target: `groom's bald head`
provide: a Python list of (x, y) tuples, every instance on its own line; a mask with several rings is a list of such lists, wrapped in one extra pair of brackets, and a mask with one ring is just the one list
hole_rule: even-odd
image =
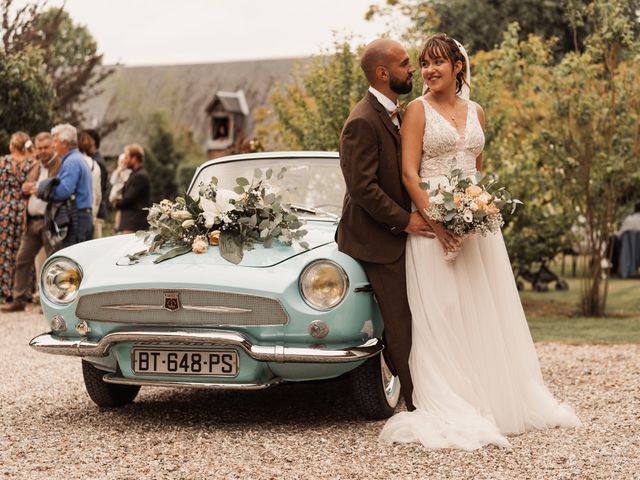
[(376, 70), (379, 66), (388, 67), (395, 55), (405, 51), (404, 47), (397, 42), (390, 39), (383, 38), (375, 40), (368, 44), (365, 48), (361, 58), (360, 66), (370, 84), (374, 83), (377, 79)]
[(412, 76), (416, 69), (411, 64), (409, 56), (405, 48), (398, 42), (386, 38), (375, 40), (366, 46), (362, 55), (360, 65), (370, 85), (389, 98), (395, 101), (398, 95), (409, 93), (412, 89)]

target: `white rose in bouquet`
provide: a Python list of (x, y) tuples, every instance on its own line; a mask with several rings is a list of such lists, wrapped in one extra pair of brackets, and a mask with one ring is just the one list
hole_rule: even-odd
[(444, 196), (440, 193), (437, 194), (429, 199), (430, 203), (437, 205), (442, 205), (444, 202)]

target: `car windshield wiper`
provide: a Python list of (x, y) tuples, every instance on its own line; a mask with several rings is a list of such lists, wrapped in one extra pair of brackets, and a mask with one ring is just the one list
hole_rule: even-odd
[(314, 207), (298, 204), (293, 203), (289, 203), (288, 206), (293, 210), (304, 213), (308, 213), (314, 215), (323, 215), (333, 219), (334, 220), (338, 220), (339, 216), (322, 209)]

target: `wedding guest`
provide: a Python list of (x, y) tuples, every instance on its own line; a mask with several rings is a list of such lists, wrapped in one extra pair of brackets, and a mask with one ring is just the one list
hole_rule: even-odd
[(629, 231), (640, 231), (640, 202), (635, 204), (634, 213), (629, 215), (623, 219), (623, 221), (619, 230), (617, 233), (618, 236), (622, 236), (624, 232)]
[(108, 184), (108, 173), (106, 163), (100, 151), (101, 138), (98, 132), (93, 129), (86, 129), (80, 135), (86, 134), (90, 137), (86, 142), (87, 147), (86, 154), (96, 161), (100, 169), (101, 199), (97, 213), (97, 219), (94, 225), (94, 231), (93, 238), (98, 238), (102, 237), (102, 228), (108, 213), (108, 208), (107, 201), (109, 185)]
[[(122, 199), (122, 193), (124, 186), (132, 171), (127, 165), (126, 157), (125, 153), (121, 153), (118, 159), (116, 169), (111, 173), (110, 182), (112, 186), (110, 191), (108, 200), (111, 205), (115, 205), (118, 201)], [(115, 219), (114, 221), (117, 233), (121, 231), (120, 224), (121, 211), (117, 207), (115, 214)]]
[[(91, 173), (84, 158), (77, 148), (77, 129), (69, 124), (61, 124), (54, 127), (51, 132), (53, 137), (53, 146), (55, 151), (62, 159), (62, 165), (56, 178), (57, 182), (46, 199), (49, 201), (60, 202), (68, 200), (72, 200), (70, 205), (71, 209), (70, 215), (71, 219), (66, 236), (62, 241), (63, 248), (92, 238), (93, 223), (92, 208), (93, 201)], [(41, 199), (45, 194), (46, 186), (40, 184), (38, 194)]]
[(36, 159), (31, 167), (21, 188), (23, 198), (27, 199), (26, 227), (22, 235), (16, 261), (13, 281), (12, 296), (13, 301), (3, 306), (2, 310), (6, 312), (23, 311), (25, 308), (33, 288), (33, 271), (34, 261), (43, 247), (47, 256), (52, 253), (53, 247), (45, 237), (44, 216), (47, 203), (37, 197), (37, 184), (47, 178), (55, 177), (59, 171), (61, 160), (53, 150), (51, 133), (43, 132), (35, 136)]
[(11, 299), (11, 293), (15, 271), (15, 262), (24, 225), (24, 213), (26, 204), (22, 196), (22, 185), (25, 180), (31, 164), (30, 155), (32, 148), (32, 143), (28, 135), (23, 132), (15, 132), (10, 139), (9, 148), (10, 154), (0, 158), (0, 296), (6, 300)]
[(619, 231), (617, 233), (617, 240), (619, 253), (617, 259), (617, 271), (621, 278), (628, 278), (636, 274), (640, 265), (640, 202), (635, 205), (634, 213), (626, 217), (623, 221)]
[(126, 164), (132, 171), (123, 188), (122, 198), (116, 202), (115, 206), (121, 210), (120, 228), (123, 233), (133, 233), (138, 230), (146, 230), (148, 227), (147, 216), (148, 212), (144, 209), (151, 206), (151, 191), (149, 175), (144, 167), (144, 151), (142, 147), (136, 144), (125, 146), (125, 160)]
[(92, 207), (93, 223), (93, 227), (94, 231), (93, 238), (98, 238), (95, 233), (97, 228), (99, 230), (101, 235), (103, 219), (98, 218), (98, 214), (102, 204), (102, 198), (101, 169), (97, 161), (91, 157), (89, 152), (91, 152), (93, 148), (93, 139), (88, 133), (83, 131), (78, 136), (78, 147), (84, 158), (91, 172), (93, 201)]

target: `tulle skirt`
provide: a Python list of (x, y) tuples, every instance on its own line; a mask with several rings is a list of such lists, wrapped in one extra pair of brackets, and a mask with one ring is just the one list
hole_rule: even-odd
[(509, 447), (508, 434), (518, 434), (530, 429), (557, 426), (576, 427), (582, 424), (570, 407), (557, 401), (544, 384), (537, 356), (522, 307), (501, 232), (487, 236), (471, 235), (465, 242), (456, 260), (446, 261), (439, 240), (410, 235), (407, 244), (407, 291), (412, 314), (413, 337), (410, 364), (414, 387), (413, 400), (417, 410), (397, 414), (387, 421), (379, 437), (384, 442), (419, 442), (429, 448), (455, 448), (471, 450), (490, 444)]

